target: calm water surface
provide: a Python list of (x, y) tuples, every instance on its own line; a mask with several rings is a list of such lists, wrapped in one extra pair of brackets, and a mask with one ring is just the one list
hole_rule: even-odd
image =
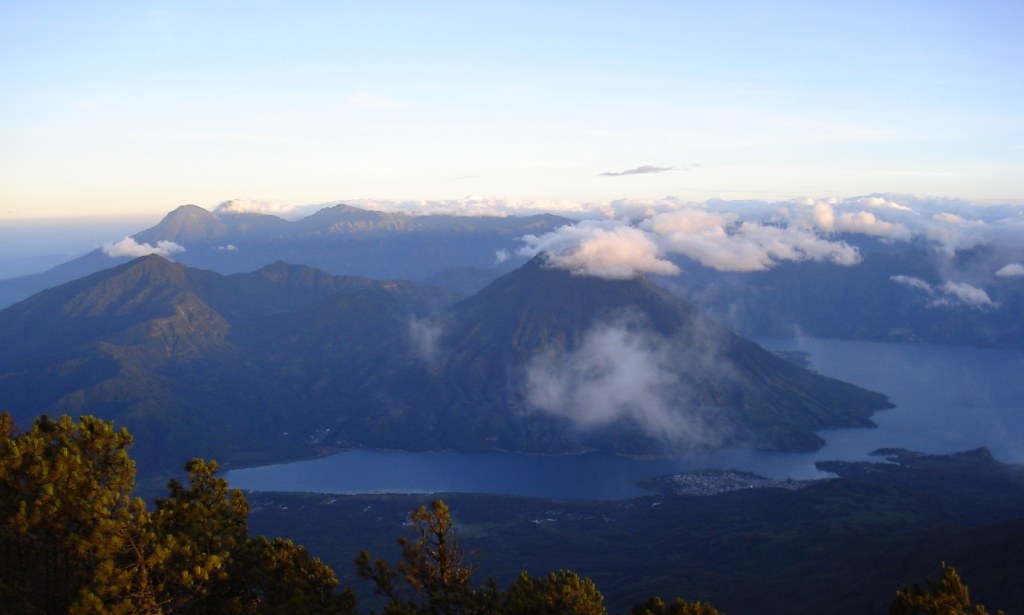
[(507, 453), (469, 453), (457, 452), (411, 453), (374, 451), (348, 451), (320, 459), (229, 471), (227, 477), (233, 487), (252, 490), (335, 493), (424, 493), (457, 492), (495, 493), (567, 499), (620, 499), (645, 493), (634, 484), (639, 480), (674, 472), (712, 468), (744, 470), (775, 478), (815, 478), (825, 476), (813, 467), (817, 460), (869, 460), (868, 452), (884, 447), (898, 447), (929, 453), (948, 453), (986, 446), (1002, 461), (1024, 463), (1024, 352), (938, 346), (805, 339), (799, 340), (761, 340), (762, 345), (773, 350), (807, 351), (813, 370), (889, 395), (896, 408), (879, 412), (873, 418), (879, 429), (845, 429), (819, 432), (828, 445), (814, 453), (778, 453), (734, 449), (661, 460), (636, 460), (601, 454), (566, 456), (536, 456)]

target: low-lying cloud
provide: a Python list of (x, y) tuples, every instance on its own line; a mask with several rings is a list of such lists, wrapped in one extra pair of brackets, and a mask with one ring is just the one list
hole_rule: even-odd
[(434, 320), (425, 318), (411, 317), (408, 324), (408, 337), (413, 355), (428, 362), (432, 361), (438, 356), (440, 349), (440, 342), (443, 332), (443, 328), (440, 323)]
[[(812, 206), (812, 217), (817, 227), (827, 233), (852, 233), (879, 237), (894, 240), (907, 240), (911, 238), (912, 234), (909, 228), (901, 222), (888, 222), (880, 218), (873, 213), (865, 210), (841, 212), (837, 215), (833, 205), (827, 202), (815, 202)], [(879, 207), (882, 205), (873, 205)]]
[(819, 236), (811, 230), (796, 225), (766, 224), (755, 221), (741, 221), (736, 214), (722, 214), (690, 209), (653, 216), (641, 223), (641, 227), (655, 234), (660, 240), (666, 252), (684, 255), (699, 262), (705, 266), (724, 271), (755, 271), (767, 269), (782, 261), (825, 261), (843, 265), (852, 265), (860, 262), (860, 255), (856, 249), (843, 242), (830, 240)]
[(1002, 277), (1007, 277), (1024, 276), (1024, 264), (1018, 263), (1011, 263), (1004, 266), (995, 272), (995, 275)]
[[(640, 274), (673, 274), (686, 264), (675, 256), (691, 259), (707, 267), (725, 271), (760, 271), (787, 261), (817, 261), (846, 266), (860, 263), (861, 255), (854, 245), (857, 237), (872, 237), (884, 242), (927, 241), (942, 255), (987, 243), (1006, 248), (1004, 262), (1015, 263), (1024, 251), (1024, 205), (979, 205), (963, 200), (912, 195), (875, 194), (851, 197), (803, 198), (781, 201), (712, 199), (698, 203), (675, 197), (612, 200), (608, 201), (534, 200), (473, 195), (455, 199), (435, 200), (351, 199), (293, 208), (275, 200), (237, 199), (223, 203), (214, 211), (222, 213), (259, 212), (294, 219), (340, 203), (376, 211), (423, 215), (506, 216), (536, 214), (558, 214), (577, 221), (575, 230), (569, 225), (548, 235), (526, 237), (520, 254), (529, 256), (547, 250), (551, 264), (585, 274), (618, 277)], [(647, 165), (623, 171), (607, 172), (611, 176), (684, 170), (697, 166), (666, 167)], [(1015, 275), (1012, 266), (999, 276)], [(495, 254), (495, 261), (501, 261), (505, 254)]]
[(186, 251), (184, 247), (172, 241), (160, 240), (155, 246), (147, 243), (139, 243), (132, 237), (126, 236), (122, 240), (105, 244), (101, 248), (103, 253), (111, 258), (135, 258), (155, 254), (169, 259), (172, 254)]
[(943, 300), (950, 301), (954, 304), (963, 304), (985, 308), (992, 308), (999, 307), (997, 303), (993, 302), (986, 292), (982, 289), (963, 282), (959, 283), (950, 281), (946, 281), (938, 288), (945, 296)]
[(521, 238), (527, 245), (519, 253), (523, 255), (532, 256), (544, 251), (550, 266), (569, 270), (573, 273), (613, 279), (629, 278), (644, 273), (664, 275), (673, 275), (679, 273), (679, 267), (662, 257), (661, 249), (655, 240), (642, 230), (613, 221), (583, 221), (578, 224), (563, 226), (553, 232), (539, 236), (529, 235)]
[(923, 292), (931, 298), (927, 304), (932, 307), (945, 306), (959, 306), (963, 305), (981, 309), (995, 309), (999, 307), (999, 303), (993, 301), (983, 289), (964, 282), (947, 281), (938, 285), (933, 285), (922, 279), (910, 276), (898, 275), (889, 278), (895, 282)]
[[(355, 198), (293, 207), (274, 199), (233, 199), (220, 204), (213, 211), (223, 213), (268, 213), (291, 219), (311, 214), (323, 208), (344, 204), (375, 211), (424, 215), (505, 216), (552, 213), (578, 220), (587, 219), (615, 220), (637, 222), (657, 215), (685, 210), (698, 210), (731, 216), (738, 220), (778, 226), (798, 225), (827, 234), (838, 233), (864, 234), (899, 241), (920, 237), (930, 239), (945, 248), (958, 249), (989, 240), (1024, 248), (1024, 205), (979, 205), (965, 200), (913, 195), (874, 194), (866, 196), (792, 199), (783, 201), (710, 199), (705, 201), (692, 201), (673, 196), (658, 198), (627, 198), (603, 201), (537, 200), (475, 195), (460, 198), (435, 200)], [(674, 170), (686, 171), (699, 166), (695, 164), (682, 167), (658, 167), (649, 165), (625, 171), (611, 172), (613, 176)]]
[(649, 436), (676, 446), (697, 446), (716, 443), (719, 438), (707, 415), (688, 403), (687, 396), (681, 394), (677, 375), (673, 372), (670, 342), (622, 323), (608, 323), (597, 326), (588, 333), (577, 351), (549, 352), (536, 357), (527, 365), (526, 382), (527, 400), (534, 410), (565, 418), (582, 430), (599, 429), (623, 421), (633, 424)]
[(811, 229), (795, 225), (777, 225), (741, 220), (737, 214), (717, 213), (698, 208), (687, 208), (671, 212), (655, 214), (634, 225), (621, 221), (583, 221), (575, 225), (567, 225), (540, 236), (527, 236), (522, 238), (526, 245), (519, 254), (531, 256), (541, 252), (547, 253), (549, 265), (582, 274), (608, 278), (623, 278), (641, 274), (676, 275), (681, 269), (667, 257), (674, 254), (685, 256), (705, 266), (724, 271), (755, 271), (767, 269), (782, 261), (823, 261), (852, 266), (861, 260), (858, 251), (844, 242), (831, 240), (818, 235)]
[(219, 204), (213, 211), (213, 213), (220, 214), (239, 214), (250, 213), (272, 215), (283, 217), (288, 217), (294, 213), (297, 208), (278, 200), (270, 199), (230, 199)]

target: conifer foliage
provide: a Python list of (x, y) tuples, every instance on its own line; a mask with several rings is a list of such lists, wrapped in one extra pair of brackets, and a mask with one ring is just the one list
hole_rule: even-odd
[[(289, 540), (250, 536), (248, 529), (249, 504), (240, 491), (229, 489), (215, 462), (193, 459), (185, 465), (187, 481), (170, 480), (168, 496), (158, 500), (152, 510), (132, 494), (136, 470), (127, 450), (133, 440), (128, 432), (94, 417), (39, 417), (28, 431), (19, 432), (9, 414), (0, 412), (0, 615), (101, 615), (214, 614), (237, 615), (356, 614), (355, 598), (351, 590), (338, 591), (336, 575), (329, 567)], [(400, 539), (401, 559), (394, 565), (363, 552), (356, 560), (357, 571), (384, 597), (383, 615), (605, 615), (604, 598), (591, 580), (564, 569), (536, 578), (524, 572), (503, 592), (492, 581), (473, 586), (473, 569), (458, 544), (456, 526), (448, 506), (439, 499), (409, 515), (413, 536)], [(895, 615), (928, 614), (987, 615), (987, 608), (971, 603), (968, 589), (954, 569), (943, 565), (942, 577), (924, 589), (917, 585), (899, 590), (890, 610)], [(712, 605), (653, 597), (632, 607), (629, 615), (722, 615)]]
[[(891, 615), (989, 615), (989, 611), (984, 605), (972, 604), (969, 589), (963, 582), (955, 569), (943, 563), (941, 576), (938, 580), (929, 582), (929, 587), (926, 591), (918, 584), (900, 589), (890, 608)], [(1000, 610), (996, 615), (1006, 615)]]
[(0, 612), (26, 614), (94, 614), (219, 613), (229, 614), (282, 613), (354, 613), (354, 600), (350, 592), (334, 592), (337, 581), (331, 569), (288, 540), (248, 537), (248, 504), (240, 491), (228, 489), (226, 480), (216, 476), (217, 464), (196, 459), (187, 463), (188, 485), (171, 480), (168, 497), (157, 502), (156, 510), (148, 510), (143, 500), (131, 497), (135, 476), (134, 465), (127, 452), (132, 438), (125, 429), (115, 430), (112, 424), (86, 415), (77, 422), (66, 416), (56, 420), (40, 416), (29, 431), (18, 433), (9, 414), (0, 414)]
[[(384, 560), (374, 559), (364, 550), (355, 561), (361, 577), (373, 582), (377, 592), (388, 599), (383, 615), (607, 615), (604, 598), (592, 580), (568, 570), (557, 570), (543, 577), (533, 577), (525, 570), (505, 591), (499, 591), (492, 581), (477, 587), (471, 586), (473, 567), (466, 563), (464, 554), (459, 545), (450, 510), (442, 500), (435, 500), (429, 509), (421, 507), (410, 515), (414, 539), (400, 538), (401, 558), (394, 566)], [(691, 604), (677, 598), (668, 608), (660, 598), (652, 598), (632, 611), (633, 615), (722, 615), (708, 604)]]

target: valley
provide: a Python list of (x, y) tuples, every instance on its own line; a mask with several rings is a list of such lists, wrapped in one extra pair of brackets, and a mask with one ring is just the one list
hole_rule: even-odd
[(135, 456), (144, 472), (173, 470), (182, 456), (214, 457), (229, 465), (292, 459), (347, 448), (502, 450), (530, 453), (578, 453), (588, 451), (649, 455), (744, 444), (774, 450), (815, 450), (824, 443), (814, 432), (825, 428), (870, 426), (873, 412), (891, 406), (886, 397), (809, 371), (735, 335), (645, 279), (611, 280), (575, 275), (545, 265), (542, 254), (470, 297), (457, 301), (443, 290), (421, 284), (335, 276), (307, 267), (278, 263), (248, 274), (224, 275), (188, 268), (153, 254), (57, 287), (0, 312), (0, 406), (12, 408), (18, 421), (42, 414), (93, 412), (125, 424), (136, 436)]
[[(952, 261), (917, 244), (905, 250), (853, 239), (864, 262), (848, 269), (812, 260), (780, 264), (761, 274), (713, 271), (678, 256), (686, 276), (606, 275), (564, 268), (559, 253), (519, 254), (514, 245), (523, 232), (562, 233), (565, 221), (551, 216), (501, 222), (415, 219), (335, 206), (299, 222), (182, 208), (131, 241), (183, 247), (173, 254), (114, 259), (102, 251), (2, 289), (49, 287), (0, 311), (0, 403), (22, 425), (39, 415), (92, 413), (131, 429), (141, 495), (152, 499), (189, 456), (216, 458), (252, 504), (251, 532), (291, 537), (328, 562), (365, 605), (377, 604), (353, 572), (354, 548), (388, 553), (410, 510), (440, 495), (451, 505), (464, 545), (479, 556), (479, 575), (507, 585), (521, 569), (540, 575), (566, 566), (596, 581), (612, 610), (623, 610), (652, 594), (710, 601), (729, 613), (876, 612), (888, 605), (893, 588), (932, 575), (937, 561), (953, 562), (984, 600), (1011, 610), (1020, 604), (1013, 545), (1020, 544), (1022, 424), (1017, 279), (989, 277), (981, 306), (947, 298), (926, 276), (992, 269), (1006, 254), (961, 250)], [(392, 272), (418, 271), (418, 281), (368, 278), (339, 245), (376, 259), (390, 253)], [(247, 270), (235, 250), (220, 250), (230, 238), (260, 255)], [(486, 260), (502, 252), (516, 255), (499, 266)], [(807, 337), (805, 332), (834, 333), (843, 340)], [(261, 261), (273, 254), (301, 262)]]

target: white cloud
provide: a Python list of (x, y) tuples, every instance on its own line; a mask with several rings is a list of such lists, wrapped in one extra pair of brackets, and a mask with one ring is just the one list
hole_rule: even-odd
[(671, 275), (679, 273), (679, 268), (666, 258), (669, 254), (684, 255), (708, 267), (729, 271), (754, 271), (767, 269), (782, 261), (816, 260), (851, 266), (860, 261), (859, 251), (845, 243), (828, 240), (803, 227), (765, 224), (754, 221), (741, 221), (736, 213), (720, 213), (697, 207), (686, 206), (672, 211), (651, 215), (635, 226), (619, 220), (595, 221), (587, 219), (574, 226), (566, 226), (540, 237), (530, 236), (522, 238), (528, 245), (520, 252), (529, 255), (542, 251), (548, 252), (551, 265), (580, 273), (605, 277), (627, 277), (640, 273)]
[(168, 259), (171, 254), (185, 251), (184, 247), (174, 242), (165, 240), (158, 241), (156, 246), (136, 242), (132, 237), (126, 236), (122, 240), (105, 244), (101, 248), (104, 254), (112, 258), (121, 258), (125, 257), (134, 258), (155, 254)]
[(957, 214), (946, 212), (942, 212), (932, 215), (931, 222), (925, 225), (923, 231), (925, 236), (939, 245), (947, 254), (952, 254), (961, 249), (966, 249), (986, 242), (986, 223), (981, 220), (969, 220)]
[(233, 214), (252, 213), (274, 215), (282, 217), (287, 217), (291, 215), (296, 208), (281, 201), (270, 199), (230, 199), (219, 204), (213, 211), (213, 213), (220, 214)]
[(409, 321), (408, 332), (410, 345), (414, 355), (428, 362), (436, 358), (440, 347), (440, 341), (444, 330), (438, 322), (426, 319), (411, 317)]
[(675, 167), (660, 167), (652, 165), (646, 165), (627, 170), (616, 172), (603, 172), (599, 174), (601, 176), (612, 177), (641, 174), (647, 174), (658, 173), (675, 170)]
[(687, 406), (689, 400), (679, 394), (677, 377), (673, 374), (670, 347), (664, 339), (638, 331), (624, 323), (598, 325), (586, 334), (579, 350), (559, 353), (549, 352), (534, 358), (527, 366), (526, 389), (528, 401), (535, 410), (566, 418), (583, 430), (605, 427), (622, 420), (630, 421), (651, 436), (680, 445), (704, 444), (714, 439), (706, 414)]
[(509, 260), (510, 254), (508, 250), (504, 249), (498, 249), (495, 254), (495, 264), (498, 265), (504, 263)]
[(932, 307), (965, 305), (981, 309), (995, 309), (999, 307), (999, 303), (993, 301), (984, 290), (967, 283), (947, 281), (940, 285), (934, 286), (927, 282), (918, 278), (904, 275), (890, 276), (893, 281), (924, 292), (934, 298), (927, 304)]
[(813, 218), (818, 227), (827, 232), (832, 232), (836, 230), (836, 218), (834, 208), (830, 203), (822, 202), (818, 202), (813, 205)]
[(935, 221), (953, 225), (960, 225), (966, 223), (966, 219), (958, 215), (946, 212), (934, 214), (932, 217)]
[[(909, 240), (913, 234), (904, 223), (886, 221), (874, 213), (858, 209), (850, 209), (851, 203), (834, 200), (828, 201), (811, 201), (811, 220), (814, 226), (827, 233), (841, 232), (862, 234), (880, 237), (891, 240)], [(861, 200), (859, 204), (871, 207), (884, 207), (876, 202), (885, 199), (872, 198)], [(837, 207), (848, 209), (837, 214)], [(798, 224), (801, 220), (799, 212), (795, 217)]]
[[(414, 214), (431, 215), (487, 216), (505, 217), (513, 215), (558, 214), (576, 218), (591, 217), (601, 208), (599, 204), (565, 200), (530, 200), (470, 195), (462, 198), (439, 200), (406, 200), (358, 198), (338, 201), (352, 206), (375, 211), (395, 213), (402, 212)], [(334, 201), (331, 205), (339, 203)]]
[(847, 266), (859, 263), (861, 259), (858, 251), (844, 242), (836, 242), (819, 237), (813, 233), (795, 226), (784, 227), (759, 224), (755, 222), (743, 222), (740, 226), (737, 234), (761, 248), (770, 259), (770, 264), (786, 260), (799, 261), (803, 260), (824, 261)]
[(917, 289), (922, 290), (930, 294), (934, 294), (934, 291), (931, 285), (925, 281), (915, 277), (902, 275), (895, 275), (890, 277), (892, 281)]
[(998, 307), (998, 303), (993, 302), (984, 290), (966, 283), (957, 283), (948, 281), (938, 288), (944, 293), (945, 297), (938, 301), (949, 301), (954, 304), (964, 304), (980, 308), (994, 308)]
[(1024, 276), (1024, 264), (1018, 263), (1010, 263), (999, 269), (996, 273), (997, 276), (1003, 277)]
[(797, 226), (773, 226), (754, 221), (739, 221), (737, 214), (714, 213), (694, 208), (656, 215), (642, 222), (640, 227), (657, 236), (666, 252), (684, 255), (712, 268), (733, 271), (752, 271), (768, 269), (780, 261), (819, 260), (844, 265), (856, 264), (861, 259), (856, 249), (844, 243), (831, 241), (817, 236), (813, 231)]
[(911, 234), (908, 228), (900, 223), (887, 222), (878, 218), (870, 212), (863, 211), (854, 213), (844, 213), (840, 215), (835, 224), (836, 231), (845, 232), (850, 232), (895, 239), (905, 240), (910, 239)]
[[(1024, 205), (979, 206), (966, 201), (911, 195), (876, 194), (852, 197), (803, 198), (781, 201), (713, 199), (698, 203), (671, 196), (644, 199), (628, 198), (604, 201), (534, 200), (475, 195), (443, 200), (350, 199), (293, 207), (275, 200), (237, 199), (223, 203), (215, 212), (259, 212), (294, 219), (340, 203), (375, 211), (408, 213), (416, 215), (515, 216), (538, 214), (555, 214), (578, 220), (620, 220), (653, 235), (686, 234), (690, 237), (673, 236), (670, 241), (653, 236), (662, 257), (677, 251), (708, 265), (731, 270), (755, 270), (773, 266), (776, 262), (790, 258), (823, 260), (844, 264), (856, 263), (859, 257), (853, 248), (827, 239), (827, 235), (838, 232), (868, 235), (892, 241), (905, 241), (919, 236), (930, 240), (947, 253), (991, 241), (1010, 246), (1024, 246)], [(698, 228), (659, 232), (653, 220), (671, 214), (680, 214), (678, 224), (707, 225)], [(777, 229), (786, 229), (784, 238)], [(784, 244), (796, 249), (781, 249)]]
[[(936, 242), (943, 239), (936, 226), (959, 226), (961, 234), (978, 235), (980, 240), (997, 239), (1005, 244), (1024, 245), (1024, 205), (983, 206), (960, 200), (910, 195), (874, 194), (852, 197), (803, 198), (786, 201), (730, 200), (713, 199), (697, 203), (673, 196), (658, 198), (626, 198), (603, 201), (533, 200), (474, 195), (456, 199), (435, 200), (349, 199), (300, 208), (310, 213), (320, 208), (342, 203), (377, 211), (480, 216), (502, 216), (553, 213), (576, 219), (616, 219), (637, 221), (658, 215), (683, 210), (699, 210), (731, 216), (734, 220), (776, 224), (795, 224), (830, 232), (866, 233), (901, 240), (937, 233)], [(845, 227), (837, 229), (841, 219)]]
[(645, 273), (664, 275), (674, 275), (680, 271), (677, 266), (661, 257), (661, 250), (648, 233), (616, 221), (583, 221), (575, 225), (566, 225), (552, 232), (539, 236), (529, 235), (522, 238), (527, 245), (519, 251), (522, 255), (532, 256), (540, 252), (546, 252), (550, 266), (566, 269), (578, 274), (607, 278), (626, 278)]
[(867, 207), (876, 208), (884, 208), (910, 212), (914, 210), (910, 207), (880, 196), (870, 196), (868, 197), (862, 197), (855, 200), (860, 204)]

